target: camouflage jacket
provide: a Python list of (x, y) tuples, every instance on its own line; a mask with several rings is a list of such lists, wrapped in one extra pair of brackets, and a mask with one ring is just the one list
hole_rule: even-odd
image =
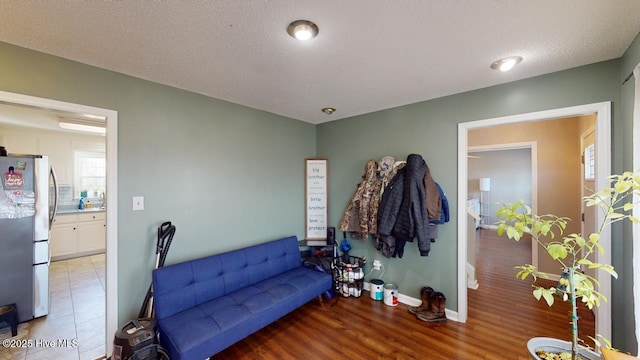
[(359, 238), (366, 239), (368, 235), (377, 233), (377, 219), (378, 197), (376, 194), (380, 192), (381, 181), (377, 179), (376, 172), (378, 164), (373, 160), (369, 160), (366, 165), (364, 174), (362, 176), (362, 181), (358, 186), (347, 207), (340, 225), (340, 230), (350, 232), (353, 238)]

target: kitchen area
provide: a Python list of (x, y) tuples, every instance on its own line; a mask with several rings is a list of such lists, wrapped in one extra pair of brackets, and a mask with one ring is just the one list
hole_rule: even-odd
[[(0, 305), (15, 304), (18, 309), (18, 339), (69, 339), (72, 346), (52, 349), (32, 348), (0, 349), (0, 359), (8, 351), (11, 359), (55, 358), (76, 359), (93, 359), (105, 354), (105, 308), (106, 190), (105, 121), (86, 114), (71, 114), (0, 103), (0, 144), (10, 156), (0, 156), (3, 202), (0, 206), (0, 233), (17, 233), (16, 228), (26, 228), (28, 223), (37, 222), (37, 215), (27, 213), (20, 225), (8, 209), (29, 208), (32, 202), (47, 198), (46, 210), (34, 213), (48, 213), (47, 230), (40, 240), (33, 237), (32, 263), (23, 266), (34, 274), (32, 279), (11, 287), (23, 296), (12, 295), (5, 288), (0, 295)], [(30, 168), (45, 159), (56, 175), (31, 173)], [(0, 271), (0, 284), (13, 283), (18, 270)], [(39, 154), (43, 158), (33, 157), (33, 163), (24, 164), (24, 170), (15, 165), (24, 163), (22, 154)], [(12, 249), (12, 244), (0, 244), (0, 264), (9, 255), (5, 248)], [(12, 330), (0, 321), (0, 336), (12, 336)], [(42, 178), (49, 178), (39, 191), (34, 184), (42, 182)], [(13, 179), (18, 175), (24, 178), (23, 184)], [(46, 254), (36, 260), (42, 251)], [(46, 247), (46, 251), (35, 250)]]

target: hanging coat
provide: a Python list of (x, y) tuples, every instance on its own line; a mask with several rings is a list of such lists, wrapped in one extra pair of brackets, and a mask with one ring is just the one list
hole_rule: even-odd
[(381, 251), (385, 257), (390, 257), (395, 253), (396, 245), (396, 240), (392, 233), (403, 197), (404, 178), (406, 169), (403, 167), (398, 170), (396, 174), (391, 180), (385, 189), (382, 195), (378, 211), (378, 231), (376, 248)]
[(371, 234), (375, 236), (378, 232), (378, 220), (377, 218), (382, 194), (385, 187), (395, 175), (397, 168), (394, 167), (395, 159), (390, 156), (385, 156), (377, 163), (376, 176), (371, 193), (371, 198), (368, 205), (367, 214), (369, 221), (368, 227)]
[(373, 160), (369, 160), (366, 165), (364, 174), (362, 176), (362, 182), (358, 185), (356, 190), (344, 213), (343, 218), (340, 224), (340, 230), (350, 232), (353, 238), (361, 238), (366, 239), (369, 234), (376, 234), (377, 230), (377, 220), (372, 212), (372, 202), (375, 197), (374, 194), (377, 180), (376, 176), (377, 162)]
[[(441, 204), (440, 219), (429, 219), (429, 225), (427, 228), (427, 233), (431, 243), (435, 242), (438, 235), (438, 226), (445, 223), (450, 221), (449, 207), (447, 198), (444, 192), (438, 183), (435, 184), (439, 192), (439, 196), (441, 200)], [(421, 252), (421, 255), (426, 256), (428, 255), (428, 251), (423, 255), (423, 248), (419, 243), (419, 248)]]
[(428, 165), (425, 165), (424, 185), (425, 189), (425, 199), (428, 216), (429, 221), (436, 220), (440, 219), (441, 213), (442, 204), (442, 200), (440, 195), (439, 188), (432, 177)]
[(424, 177), (426, 169), (426, 163), (420, 155), (414, 154), (408, 155), (405, 171), (402, 200), (392, 234), (396, 239), (396, 248), (393, 256), (403, 257), (404, 244), (408, 241), (412, 242), (414, 237), (418, 238), (419, 243), (425, 242), (428, 247), (430, 247), (430, 243), (426, 233), (428, 222), (427, 207), (426, 209), (425, 198)]

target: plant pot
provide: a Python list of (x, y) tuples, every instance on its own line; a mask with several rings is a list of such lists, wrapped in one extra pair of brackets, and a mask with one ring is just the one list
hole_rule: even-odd
[[(570, 342), (553, 338), (541, 337), (536, 337), (530, 339), (527, 343), (527, 347), (532, 359), (535, 360), (542, 360), (536, 353), (537, 350), (544, 350), (548, 352), (571, 352), (571, 344)], [(587, 348), (580, 346), (578, 351), (579, 359), (592, 360), (601, 360), (601, 356), (597, 353)]]

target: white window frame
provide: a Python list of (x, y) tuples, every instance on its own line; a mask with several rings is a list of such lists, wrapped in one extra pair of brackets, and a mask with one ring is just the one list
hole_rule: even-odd
[[(78, 150), (74, 152), (74, 197), (80, 197), (81, 190), (87, 190), (87, 197), (93, 197), (93, 189), (82, 189), (82, 173), (81, 160), (84, 158), (98, 158), (105, 159), (105, 177), (104, 175), (105, 186), (106, 188), (106, 158), (104, 152), (88, 151), (82, 151)], [(101, 189), (98, 193), (106, 191), (105, 189)]]

